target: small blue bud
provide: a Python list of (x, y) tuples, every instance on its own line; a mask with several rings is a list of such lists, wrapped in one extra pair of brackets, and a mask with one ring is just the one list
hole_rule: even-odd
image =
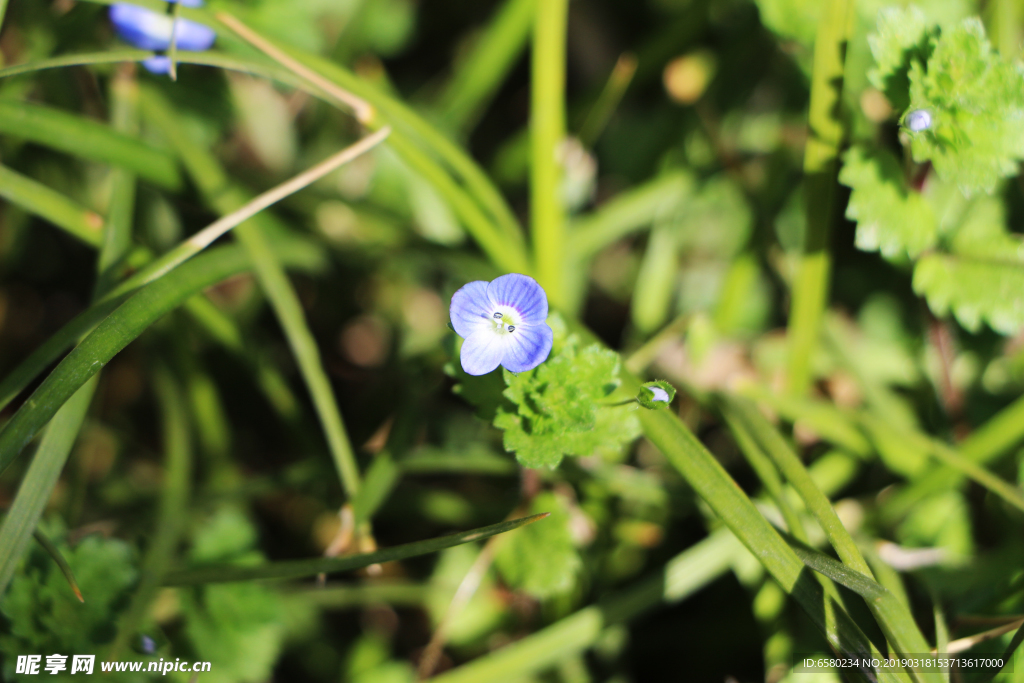
[(645, 383), (636, 397), (637, 402), (643, 407), (649, 409), (654, 410), (667, 407), (671, 403), (675, 396), (676, 390), (670, 383), (664, 380), (658, 380)]
[(920, 132), (929, 129), (932, 125), (932, 115), (927, 109), (918, 109), (907, 114), (905, 121), (905, 126), (913, 132)]

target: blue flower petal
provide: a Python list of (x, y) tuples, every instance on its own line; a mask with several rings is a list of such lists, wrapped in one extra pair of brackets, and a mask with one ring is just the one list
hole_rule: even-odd
[(143, 60), (142, 64), (146, 69), (152, 73), (160, 75), (169, 73), (170, 69), (170, 58), (165, 56), (156, 56)]
[(452, 297), (450, 307), (450, 316), (452, 324), (457, 334), (466, 340), (476, 331), (482, 327), (493, 329), (492, 312), (492, 305), (487, 295), (488, 285), (487, 281), (475, 281), (467, 284), (458, 290)]
[(478, 331), (466, 338), (462, 346), (460, 357), (463, 370), (470, 375), (483, 375), (495, 370), (502, 361), (506, 351), (508, 335), (495, 334), (492, 329), (479, 329)]
[(524, 372), (534, 368), (547, 359), (551, 351), (553, 342), (553, 332), (549, 325), (545, 324), (517, 326), (514, 332), (507, 335), (509, 341), (501, 365), (512, 372)]
[(548, 304), (545, 291), (533, 278), (522, 274), (511, 273), (497, 278), (490, 283), (487, 288), (487, 293), (493, 303), (514, 308), (520, 315), (519, 324), (531, 325), (539, 325), (547, 319), (548, 313)]
[[(160, 51), (169, 49), (173, 24), (171, 18), (138, 6), (126, 3), (117, 3), (111, 6), (109, 16), (119, 36), (124, 40), (134, 46), (146, 50)], [(187, 19), (178, 19), (176, 42), (179, 49), (190, 51), (202, 51), (211, 47), (217, 34), (209, 27)]]
[(163, 50), (169, 47), (171, 33), (173, 25), (169, 17), (155, 13), (142, 7), (125, 3), (118, 3), (111, 6), (109, 16), (119, 36), (125, 41), (138, 48), (146, 50)]
[(178, 49), (189, 51), (203, 51), (211, 48), (216, 38), (216, 32), (207, 26), (187, 19), (178, 19), (176, 42)]

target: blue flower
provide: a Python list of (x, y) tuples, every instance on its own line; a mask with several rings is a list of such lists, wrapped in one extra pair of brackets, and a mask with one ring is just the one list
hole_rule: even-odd
[[(109, 16), (119, 36), (128, 43), (143, 50), (162, 51), (169, 49), (174, 28), (173, 19), (169, 16), (127, 3), (116, 3), (110, 7)], [(193, 21), (178, 18), (177, 23), (175, 41), (179, 49), (189, 51), (202, 51), (210, 48), (217, 35), (211, 28)], [(168, 73), (170, 65), (169, 58), (159, 55), (143, 61), (143, 65), (153, 73)], [(202, 5), (202, 0), (181, 0), (183, 6), (196, 7)]]
[(524, 372), (534, 368), (547, 359), (552, 347), (553, 333), (547, 322), (548, 304), (545, 291), (533, 278), (520, 274), (506, 274), (490, 282), (476, 281), (466, 284), (453, 295), (450, 308), (451, 322), (457, 334), (465, 340), (461, 352), (461, 364), (466, 373), (473, 375), (487, 374), (501, 365), (512, 372)]

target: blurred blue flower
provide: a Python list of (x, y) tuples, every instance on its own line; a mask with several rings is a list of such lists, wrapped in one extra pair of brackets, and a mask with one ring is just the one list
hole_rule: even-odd
[[(162, 51), (169, 49), (174, 28), (174, 22), (170, 16), (127, 3), (116, 3), (110, 7), (109, 16), (119, 36), (128, 43), (143, 50)], [(194, 21), (179, 18), (177, 21), (176, 42), (178, 49), (189, 51), (201, 51), (211, 48), (217, 34), (210, 28)], [(161, 74), (169, 72), (170, 60), (165, 56), (158, 55), (143, 61), (143, 65), (152, 72)], [(180, 0), (183, 6), (197, 7), (202, 5), (202, 0)]]
[(545, 291), (533, 278), (520, 274), (506, 274), (490, 282), (476, 281), (466, 284), (453, 295), (450, 308), (451, 322), (456, 333), (465, 340), (461, 352), (461, 364), (466, 373), (473, 375), (488, 374), (500, 365), (512, 372), (523, 372), (534, 368), (547, 359), (552, 347), (553, 333), (547, 322), (548, 304)]

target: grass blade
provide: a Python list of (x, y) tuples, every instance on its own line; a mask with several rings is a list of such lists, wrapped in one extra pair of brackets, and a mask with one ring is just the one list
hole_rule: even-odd
[(165, 574), (173, 560), (177, 544), (187, 518), (192, 459), (186, 403), (181, 389), (166, 369), (159, 369), (155, 376), (155, 386), (160, 408), (166, 466), (165, 480), (162, 489), (156, 528), (151, 536), (140, 574), (141, 578), (127, 609), (119, 621), (117, 633), (107, 657), (108, 661), (116, 660), (136, 634), (159, 591)]
[(27, 547), (73, 446), (96, 387), (95, 380), (81, 387), (61, 409), (55, 412), (27, 471), (22, 480), (14, 500), (0, 528), (0, 597), (4, 594)]
[[(0, 432), (0, 472), (4, 471), (39, 430), (75, 392), (121, 350), (154, 322), (195, 294), (224, 279), (252, 267), (249, 257), (239, 247), (221, 247), (200, 255), (136, 293), (100, 322), (93, 331), (72, 351), (61, 362), (11, 418)], [(286, 263), (299, 253), (278, 253)]]
[(564, 304), (564, 288), (566, 211), (562, 199), (562, 172), (559, 155), (566, 134), (565, 97), (565, 58), (568, 11), (568, 0), (544, 0), (538, 4), (534, 23), (531, 81), (530, 136), (530, 224), (538, 280), (545, 287), (549, 300), (556, 306)]
[(927, 453), (988, 490), (1019, 510), (1024, 511), (1024, 495), (1019, 488), (1008, 483), (972, 460), (965, 457), (955, 449), (944, 443), (917, 431), (895, 426), (882, 417), (865, 411), (861, 416), (861, 420), (870, 430), (896, 442), (900, 442), (918, 453)]
[(667, 210), (677, 206), (693, 191), (693, 179), (686, 173), (672, 172), (658, 177), (643, 184), (621, 193), (588, 216), (575, 221), (570, 232), (570, 242), (576, 258), (586, 261), (602, 249), (622, 238), (649, 225)]
[[(960, 443), (958, 449), (965, 459), (980, 466), (994, 461), (1024, 439), (1024, 396), (1011, 403)], [(929, 495), (955, 486), (963, 480), (963, 473), (946, 465), (928, 472), (902, 490), (897, 492), (887, 501), (882, 510), (887, 519), (899, 519), (905, 516), (914, 505)]]
[(47, 552), (63, 574), (73, 592), (79, 601), (84, 603), (85, 599), (74, 576), (71, 568), (57, 546), (53, 544), (50, 540), (37, 529), (33, 532), (33, 536), (39, 545)]
[(530, 33), (538, 0), (506, 0), (484, 32), (477, 38), (473, 50), (458, 63), (454, 74), (437, 99), (435, 107), (441, 114), (445, 123), (452, 129), (465, 132), (474, 125), (514, 65), (526, 44)]
[[(333, 391), (324, 369), (316, 342), (306, 323), (301, 304), (264, 232), (260, 214), (255, 214), (251, 220), (238, 226), (234, 232), (251, 257), (257, 277), (283, 329), (311, 396), (343, 486), (350, 499), (358, 493), (360, 482), (359, 471)], [(143, 113), (157, 125), (177, 152), (190, 175), (210, 205), (222, 215), (232, 214), (248, 202), (243, 192), (231, 186), (217, 159), (206, 149), (191, 139), (181, 127), (169, 106), (155, 90), (145, 89), (142, 94)], [(373, 138), (378, 143), (387, 133), (383, 131)]]
[(171, 572), (164, 577), (164, 585), (173, 586), (260, 580), (305, 578), (327, 573), (350, 571), (376, 564), (401, 560), (432, 553), (461, 544), (487, 538), (544, 519), (549, 512), (432, 539), (405, 544), (368, 553), (337, 558), (320, 558), (270, 563), (259, 566), (215, 566)]
[[(870, 586), (872, 590), (884, 590), (884, 594), (865, 593), (849, 584), (855, 579), (848, 577), (840, 579), (812, 564), (807, 565), (865, 597), (867, 605), (895, 649), (905, 655), (930, 651), (930, 647), (915, 622), (907, 606), (876, 582), (872, 572), (852, 537), (843, 525), (826, 495), (816, 486), (804, 465), (778, 432), (764, 417), (752, 403), (740, 398), (725, 398), (726, 410), (745, 426), (765, 450), (779, 469), (803, 500), (825, 532), (831, 544), (842, 560), (843, 571), (860, 577), (858, 587)], [(807, 564), (807, 558), (797, 553)]]
[[(742, 424), (765, 450), (774, 463), (797, 492), (822, 527), (833, 546), (845, 564), (873, 580), (871, 571), (852, 538), (846, 530), (828, 499), (814, 483), (804, 465), (778, 432), (758, 410), (755, 406), (744, 399), (724, 396), (724, 410), (730, 418)], [(924, 650), (910, 650), (915, 652)]]
[(743, 423), (730, 412), (725, 412), (726, 421), (740, 450), (762, 483), (765, 489), (780, 511), (790, 534), (802, 542), (807, 543), (807, 536), (800, 517), (789, 503), (783, 482), (774, 463), (767, 457)]
[(171, 190), (181, 189), (181, 178), (177, 166), (169, 155), (135, 138), (119, 133), (107, 125), (45, 106), (0, 99), (0, 133), (15, 136), (83, 158), (128, 169), (159, 186)]
[(207, 247), (226, 233), (275, 203), (300, 190), (375, 147), (388, 137), (391, 128), (385, 127), (338, 152), (293, 178), (261, 194), (193, 235), (185, 241), (159, 257), (118, 286), (112, 294), (120, 294), (137, 288), (160, 277)]
[[(94, 300), (102, 297), (111, 290), (120, 274), (118, 267), (127, 254), (132, 244), (132, 223), (135, 209), (136, 187), (136, 175), (127, 169), (115, 168), (112, 172), (112, 184), (107, 227), (104, 233), (97, 265), (98, 276), (94, 291)], [(130, 136), (136, 135), (138, 131), (138, 90), (134, 75), (135, 65), (124, 64), (117, 72), (111, 83), (111, 113), (112, 125), (115, 130)]]
[(0, 164), (0, 197), (30, 213), (40, 217), (52, 223), (74, 237), (91, 246), (97, 247), (101, 244), (103, 223), (102, 217), (55, 190)]

